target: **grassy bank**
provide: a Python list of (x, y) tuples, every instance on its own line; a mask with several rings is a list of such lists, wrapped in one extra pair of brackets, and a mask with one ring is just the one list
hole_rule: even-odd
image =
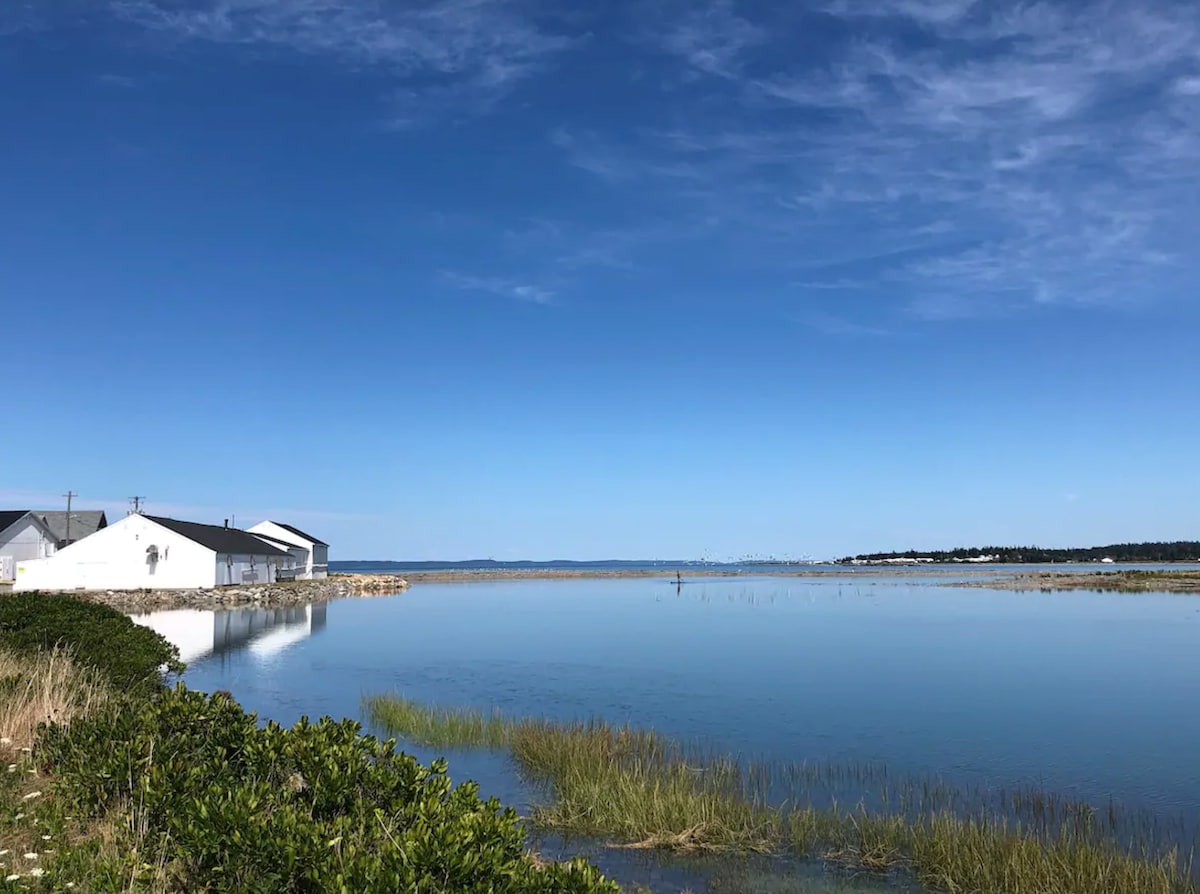
[(263, 726), (226, 694), (209, 696), (165, 684), (160, 669), (178, 667), (174, 650), (159, 635), (104, 606), (54, 596), (4, 596), (0, 598), (0, 839), (0, 890), (79, 891), (107, 894), (184, 892), (278, 894), (294, 892), (466, 894), (618, 894), (618, 888), (583, 861), (545, 864), (525, 851), (525, 828), (515, 813), (479, 796), (473, 783), (452, 786), (444, 761), (424, 766), (346, 720)]
[(788, 854), (820, 857), (844, 866), (879, 871), (906, 868), (925, 886), (949, 892), (988, 892), (992, 894), (1197, 894), (1187, 861), (1173, 853), (1157, 854), (1133, 840), (1120, 849), (1093, 815), (1086, 810), (1068, 811), (1054, 824), (1030, 825), (984, 812), (962, 816), (947, 809), (925, 810), (919, 803), (903, 810), (785, 805), (769, 799), (765, 777), (727, 757), (698, 754), (652, 732), (609, 726), (600, 722), (558, 724), (537, 720), (512, 720), (497, 714), (427, 707), (391, 695), (368, 698), (366, 706), (373, 721), (394, 735), (432, 747), (482, 747), (507, 750), (527, 777), (542, 786), (546, 798), (533, 813), (534, 823), (547, 830), (609, 837), (628, 847)]

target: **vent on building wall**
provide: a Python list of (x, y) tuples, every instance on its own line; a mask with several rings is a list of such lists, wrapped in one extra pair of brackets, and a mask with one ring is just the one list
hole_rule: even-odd
[(158, 547), (155, 545), (151, 545), (146, 548), (147, 561), (153, 563), (158, 561), (159, 557)]

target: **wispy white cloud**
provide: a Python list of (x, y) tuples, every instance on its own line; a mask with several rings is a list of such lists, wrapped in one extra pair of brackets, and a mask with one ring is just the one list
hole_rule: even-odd
[(486, 109), (573, 44), (574, 37), (545, 29), (512, 0), (415, 0), (406, 3), (389, 0), (107, 0), (105, 7), (117, 20), (170, 41), (196, 41), (237, 46), (269, 48), (333, 60), (352, 67), (380, 69), (398, 79), (389, 124), (400, 128), (423, 119), (433, 110), (444, 111), (451, 99), (459, 111)]
[[(941, 319), (1000, 312), (1024, 304), (1126, 304), (1200, 283), (1186, 240), (1200, 187), (1200, 6), (1178, 2), (993, 4), (963, 0), (889, 0), (876, 4), (829, 3), (823, 11), (854, 37), (830, 42), (825, 55), (780, 61), (780, 47), (794, 35), (742, 17), (731, 3), (715, 2), (662, 30), (661, 48), (694, 72), (738, 85), (735, 102), (681, 98), (675, 126), (616, 136), (600, 134), (558, 143), (571, 164), (643, 195), (655, 187), (672, 201), (690, 201), (743, 237), (760, 235), (748, 264), (792, 266), (827, 256), (831, 242), (854, 245), (867, 256), (893, 259), (847, 277), (880, 294), (904, 296), (910, 314)], [(707, 25), (738, 18), (725, 42)], [(905, 23), (926, 33), (919, 42), (903, 31)]]
[(978, 7), (978, 0), (876, 0), (870, 3), (856, 3), (851, 0), (837, 0), (826, 6), (826, 11), (834, 16), (848, 18), (898, 18), (909, 19), (925, 24), (939, 26), (961, 20)]
[(897, 334), (894, 330), (872, 323), (864, 323), (845, 317), (818, 311), (812, 311), (796, 317), (795, 321), (823, 335), (833, 337), (867, 337), (871, 338), (892, 337)]
[(725, 77), (734, 77), (741, 73), (743, 59), (751, 49), (765, 42), (769, 34), (767, 29), (737, 14), (732, 0), (712, 0), (707, 3), (691, 4), (678, 20), (667, 21), (661, 37), (663, 48), (685, 61), (688, 66), (700, 73)]
[[(557, 233), (523, 243), (502, 232), (499, 249), (524, 255), (532, 283), (501, 277), (461, 277), (456, 285), (533, 303), (550, 303), (574, 270), (639, 270), (650, 246), (721, 245), (729, 262), (748, 273), (781, 272), (781, 290), (802, 270), (843, 257), (861, 267), (809, 275), (813, 282), (854, 283), (924, 317), (943, 317), (1036, 304), (1117, 304), (1200, 286), (1189, 240), (1193, 210), (1200, 198), (1200, 7), (1182, 0), (991, 2), (980, 0), (831, 0), (792, 7), (725, 0), (619, 5), (576, 17), (547, 18), (552, 5), (530, 0), (148, 0), (50, 0), (0, 12), (0, 28), (29, 27), (57, 7), (72, 19), (103, 14), (156, 39), (296, 53), (391, 75), (388, 126), (401, 128), (493, 108), (517, 86), (548, 74), (569, 53), (610, 39), (604, 51), (631, 55), (636, 68), (657, 73), (624, 85), (652, 115), (625, 116), (618, 103), (575, 109), (568, 125), (544, 128), (566, 163), (601, 182), (639, 211), (604, 219), (565, 211)], [(608, 15), (587, 44), (577, 37)]]
[(478, 276), (448, 271), (443, 273), (443, 278), (451, 284), (463, 290), (483, 292), (518, 301), (542, 305), (554, 304), (555, 292), (541, 286), (504, 277), (492, 276)]
[(137, 78), (131, 76), (113, 73), (105, 73), (97, 76), (96, 81), (103, 86), (122, 89), (134, 89), (140, 86), (142, 82)]
[(1179, 78), (1174, 84), (1174, 89), (1176, 93), (1186, 96), (1200, 96), (1200, 76), (1185, 76)]

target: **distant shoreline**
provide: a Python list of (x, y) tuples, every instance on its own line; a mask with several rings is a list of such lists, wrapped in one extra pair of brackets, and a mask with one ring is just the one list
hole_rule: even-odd
[[(1186, 592), (1200, 591), (1200, 570), (1137, 571), (1110, 566), (1093, 570), (1052, 571), (1053, 565), (1044, 566), (1045, 570), (1006, 569), (1004, 565), (928, 566), (813, 567), (713, 568), (696, 567), (599, 569), (529, 568), (440, 569), (403, 572), (408, 585), (543, 580), (657, 579), (664, 583), (675, 583), (677, 570), (683, 583), (739, 578), (818, 579), (838, 578), (849, 581), (877, 578), (940, 578), (936, 585), (1004, 590), (1101, 589), (1136, 592), (1168, 586)], [(355, 573), (339, 572), (354, 577)]]
[[(439, 582), (461, 582), (515, 580), (625, 579), (658, 578), (674, 583), (677, 570), (683, 581), (700, 578), (773, 577), (800, 577), (851, 576), (857, 572), (852, 571), (787, 569), (781, 570), (777, 568), (745, 569), (700, 568), (681, 566), (677, 568), (646, 569), (642, 568), (614, 569), (586, 568), (577, 569), (555, 568), (524, 568), (448, 569), (404, 572), (404, 577), (410, 584)], [(902, 573), (911, 573), (913, 569), (894, 569)]]

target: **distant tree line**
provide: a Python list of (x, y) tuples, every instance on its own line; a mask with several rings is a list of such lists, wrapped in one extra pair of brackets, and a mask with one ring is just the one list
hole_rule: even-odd
[(1054, 549), (1031, 546), (991, 546), (938, 551), (916, 551), (868, 553), (840, 559), (839, 563), (903, 558), (907, 559), (928, 558), (938, 562), (962, 561), (981, 556), (994, 556), (996, 562), (1013, 563), (1096, 562), (1108, 557), (1117, 562), (1200, 562), (1200, 541), (1174, 541), (1118, 544), (1086, 548)]

